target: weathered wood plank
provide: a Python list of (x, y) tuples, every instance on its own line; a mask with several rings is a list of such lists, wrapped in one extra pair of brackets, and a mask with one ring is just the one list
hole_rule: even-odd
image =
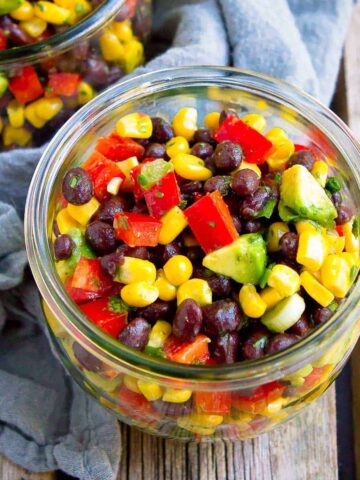
[(15, 465), (4, 457), (0, 455), (0, 479), (3, 480), (56, 480), (56, 474), (52, 472), (46, 473), (32, 473), (19, 467)]
[(121, 424), (123, 451), (118, 480), (265, 480), (302, 480), (306, 479), (327, 480), (337, 480), (336, 416), (334, 387), (332, 387), (320, 400), (301, 415), (276, 430), (252, 440), (241, 442), (222, 442), (214, 445), (190, 443), (186, 444), (170, 440), (165, 440), (144, 434)]

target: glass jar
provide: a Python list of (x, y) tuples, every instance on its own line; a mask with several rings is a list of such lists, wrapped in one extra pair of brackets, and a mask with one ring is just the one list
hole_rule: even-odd
[(132, 350), (99, 330), (71, 301), (56, 273), (51, 249), (52, 227), (57, 197), (65, 171), (82, 162), (94, 147), (97, 137), (108, 134), (119, 117), (131, 112), (138, 111), (170, 119), (180, 107), (196, 107), (202, 119), (208, 112), (231, 108), (265, 115), (269, 127), (282, 126), (296, 142), (319, 148), (329, 159), (336, 159), (356, 209), (360, 208), (359, 146), (349, 130), (331, 111), (301, 91), (283, 82), (246, 71), (227, 68), (197, 67), (164, 70), (132, 79), (108, 89), (75, 115), (57, 134), (46, 150), (35, 173), (29, 192), (25, 220), (27, 249), (31, 268), (43, 299), (44, 310), (54, 347), (73, 378), (103, 405), (114, 412), (120, 420), (161, 436), (190, 440), (245, 439), (266, 431), (292, 417), (323, 393), (340, 372), (358, 337), (360, 327), (359, 278), (350, 293), (330, 320), (287, 349), (255, 361), (245, 361), (229, 365), (208, 366), (176, 364)]
[[(45, 143), (53, 134), (77, 109), (95, 96), (97, 92), (114, 83), (144, 62), (144, 45), (149, 35), (151, 27), (151, 0), (105, 0), (80, 22), (62, 32), (40, 41), (23, 46), (0, 51), (0, 151), (20, 147), (33, 147)], [(0, 28), (11, 30), (11, 17), (0, 17)]]

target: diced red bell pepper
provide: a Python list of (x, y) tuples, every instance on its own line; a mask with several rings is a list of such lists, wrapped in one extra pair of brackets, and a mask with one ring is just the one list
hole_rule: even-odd
[(142, 394), (130, 391), (123, 384), (118, 391), (119, 404), (119, 408), (120, 412), (132, 419), (154, 423), (158, 421), (159, 415), (151, 404)]
[(172, 208), (180, 203), (181, 199), (180, 190), (174, 172), (169, 172), (157, 183), (149, 189), (144, 191), (144, 197), (149, 211), (152, 216), (159, 218)]
[(142, 187), (140, 185), (137, 178), (141, 171), (142, 165), (149, 162), (156, 160), (156, 158), (152, 158), (148, 157), (143, 160), (141, 164), (131, 169), (130, 174), (133, 181), (133, 193), (135, 200), (135, 202), (137, 202), (144, 197), (144, 191)]
[(136, 9), (138, 1), (139, 0), (127, 0), (126, 4), (127, 8), (127, 18), (132, 18), (135, 14)]
[(4, 29), (0, 28), (0, 50), (6, 50), (7, 46), (8, 37), (6, 35)]
[(89, 318), (92, 321), (104, 331), (115, 338), (116, 338), (126, 325), (127, 321), (127, 310), (121, 308), (120, 299), (119, 297), (105, 297), (94, 301), (82, 304), (80, 308)]
[(114, 223), (115, 234), (116, 238), (121, 240), (131, 247), (140, 246), (152, 247), (157, 245), (161, 226), (161, 222), (153, 217), (138, 213), (121, 212), (115, 214)]
[(234, 407), (239, 409), (245, 411), (253, 413), (259, 413), (265, 409), (269, 403), (273, 402), (281, 396), (285, 388), (283, 385), (276, 381), (257, 387), (254, 392), (250, 396), (246, 396), (236, 393), (236, 392), (232, 394), (232, 403)]
[(37, 74), (35, 70), (31, 65), (26, 67), (22, 68), (19, 74), (10, 79), (9, 85), (9, 89), (19, 103), (25, 104), (41, 96), (44, 90), (41, 84)]
[(98, 200), (102, 201), (111, 196), (111, 194), (107, 190), (108, 183), (114, 178), (121, 178), (123, 182), (125, 176), (118, 166), (115, 163), (108, 160), (109, 163), (105, 165), (99, 172), (93, 182), (94, 184), (94, 194)]
[(182, 341), (172, 335), (167, 339), (164, 345), (164, 353), (166, 358), (174, 362), (189, 364), (199, 363), (204, 364), (207, 362), (210, 356), (208, 346), (210, 339), (206, 336), (202, 334), (198, 334), (194, 342), (191, 343)]
[(230, 117), (224, 120), (213, 136), (216, 141), (220, 142), (228, 140), (238, 143), (242, 148), (246, 162), (251, 163), (260, 164), (265, 162), (266, 158), (269, 156), (273, 149), (273, 144), (264, 136), (241, 120), (236, 117)]
[(77, 94), (79, 84), (81, 80), (81, 76), (79, 74), (71, 73), (53, 73), (49, 75), (49, 79), (47, 87), (45, 94), (46, 97), (59, 96), (64, 96), (69, 97), (73, 96)]
[(230, 413), (231, 405), (231, 392), (195, 392), (195, 408), (198, 413), (220, 415), (226, 415)]
[(99, 152), (95, 150), (84, 163), (81, 167), (86, 170), (90, 176), (93, 182), (94, 182), (97, 177), (103, 168), (108, 165), (113, 163), (102, 154)]
[(336, 230), (339, 235), (340, 236), (344, 236), (344, 232), (343, 225), (336, 225), (335, 230), (336, 228)]
[(140, 161), (144, 153), (145, 148), (131, 138), (125, 138), (121, 137), (115, 133), (113, 133), (108, 136), (99, 139), (96, 145), (96, 150), (101, 153), (107, 158), (113, 161), (120, 161), (125, 160), (135, 155)]
[(203, 196), (183, 212), (186, 216), (190, 227), (197, 240), (205, 252), (208, 253), (232, 243), (239, 235), (234, 224), (228, 208), (219, 191), (216, 190), (210, 194)]
[(303, 150), (308, 150), (309, 152), (310, 148), (307, 146), (306, 146), (299, 144), (294, 144), (294, 151), (297, 152)]
[(302, 392), (310, 390), (318, 386), (325, 380), (326, 374), (328, 368), (329, 367), (325, 366), (323, 367), (313, 368), (313, 369), (310, 374), (309, 374), (305, 377), (304, 382), (298, 389), (299, 392)]
[(100, 258), (89, 259), (85, 257), (81, 257), (76, 267), (72, 278), (71, 287), (84, 290), (90, 292), (94, 292), (103, 295), (113, 287), (113, 280), (104, 274), (100, 266)]
[(94, 292), (90, 291), (86, 291), (82, 289), (72, 287), (72, 277), (70, 277), (66, 279), (65, 284), (65, 288), (69, 295), (76, 304), (80, 304), (95, 300), (101, 297), (101, 294)]

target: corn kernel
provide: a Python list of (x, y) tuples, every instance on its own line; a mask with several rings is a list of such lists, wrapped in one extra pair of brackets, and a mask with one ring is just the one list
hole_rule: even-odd
[(161, 269), (160, 271), (159, 269), (157, 278), (154, 284), (158, 289), (159, 291), (159, 298), (164, 301), (171, 301), (175, 299), (177, 295), (177, 291), (176, 287), (169, 282), (166, 278), (164, 273)]
[(283, 407), (284, 402), (282, 397), (280, 397), (275, 400), (271, 402), (268, 403), (265, 409), (260, 412), (260, 415), (272, 417), (276, 413), (280, 412)]
[(138, 387), (138, 381), (136, 378), (129, 375), (124, 375), (123, 380), (123, 382), (126, 388), (131, 391), (135, 393), (141, 393)]
[(69, 215), (73, 218), (79, 223), (84, 226), (86, 226), (91, 218), (99, 208), (100, 204), (94, 196), (90, 201), (85, 204), (81, 205), (74, 205), (69, 203), (66, 208)]
[(15, 99), (10, 101), (7, 107), (7, 112), (9, 120), (10, 125), (15, 128), (19, 128), (23, 126), (25, 120), (24, 111), (24, 106), (18, 102)]
[(256, 290), (255, 285), (244, 285), (240, 290), (239, 295), (239, 299), (242, 309), (246, 315), (252, 318), (258, 318), (262, 316), (266, 311), (267, 305), (262, 299)]
[(220, 113), (218, 112), (210, 112), (205, 116), (204, 123), (207, 128), (211, 130), (214, 130), (218, 128), (219, 127)]
[(166, 214), (161, 217), (162, 224), (159, 235), (159, 243), (165, 245), (171, 243), (186, 227), (188, 223), (186, 218), (183, 212), (179, 207), (175, 206), (169, 210)]
[(66, 9), (55, 4), (51, 2), (42, 0), (34, 4), (34, 12), (37, 17), (43, 20), (48, 23), (59, 25), (66, 23), (70, 16), (70, 10)]
[(347, 292), (350, 287), (350, 268), (346, 259), (338, 255), (328, 255), (325, 259), (321, 269), (321, 278), (322, 284), (336, 296), (340, 298), (344, 298)]
[(328, 254), (338, 254), (342, 252), (345, 246), (345, 237), (343, 236), (339, 236), (335, 230), (333, 231), (329, 231), (325, 234), (325, 238), (327, 247), (327, 250)]
[(212, 303), (212, 291), (207, 281), (202, 279), (197, 278), (193, 278), (186, 281), (178, 288), (177, 295), (177, 304), (180, 305), (184, 300), (188, 299), (192, 299), (196, 301), (200, 306), (208, 305)]
[(154, 286), (144, 281), (139, 281), (141, 282), (136, 282), (126, 285), (122, 288), (120, 293), (122, 298), (128, 305), (133, 306), (139, 308), (145, 307), (153, 303), (157, 300), (159, 293), (158, 289)]
[(99, 41), (100, 45), (101, 52), (103, 57), (106, 61), (119, 61), (123, 59), (125, 51), (123, 45), (114, 33), (110, 30), (106, 30), (100, 37)]
[(107, 185), (107, 192), (114, 196), (117, 195), (123, 182), (123, 178), (121, 177), (113, 177)]
[(191, 424), (187, 419), (188, 417), (183, 416), (185, 417), (178, 417), (177, 420), (177, 425), (181, 428), (185, 429), (188, 431), (197, 435), (205, 436), (206, 435), (212, 435), (215, 433), (215, 429)]
[(137, 67), (144, 63), (144, 49), (142, 43), (136, 39), (133, 39), (125, 44), (124, 51), (124, 57), (122, 63), (123, 68), (126, 74), (130, 73)]
[(140, 391), (143, 395), (148, 401), (155, 401), (161, 398), (163, 394), (163, 390), (157, 383), (138, 380), (137, 384)]
[(220, 425), (223, 421), (223, 416), (219, 415), (203, 414), (193, 413), (193, 414), (186, 416), (181, 417), (177, 420), (179, 425), (179, 420), (183, 420), (182, 424), (183, 428), (189, 429), (189, 427), (202, 427), (209, 428), (214, 427)]
[(162, 348), (167, 338), (171, 335), (172, 329), (171, 324), (165, 321), (161, 320), (157, 320), (150, 332), (149, 339), (147, 345), (154, 348)]
[(348, 265), (350, 269), (353, 267), (359, 267), (359, 260), (360, 262), (359, 254), (355, 252), (340, 252), (339, 256), (347, 261)]
[(174, 137), (168, 141), (166, 145), (166, 151), (167, 155), (171, 158), (175, 157), (178, 153), (184, 153), (186, 154), (190, 152), (190, 149), (188, 141), (183, 137)]
[(126, 191), (132, 192), (134, 184), (133, 179), (131, 175), (131, 170), (137, 166), (140, 165), (136, 156), (132, 156), (125, 160), (119, 162), (115, 162), (125, 176), (125, 178), (122, 183), (121, 190)]
[(197, 129), (197, 110), (194, 108), (189, 108), (185, 107), (180, 109), (174, 117), (172, 122), (174, 131), (176, 136), (181, 136), (185, 138), (189, 141), (193, 138), (194, 134)]
[(334, 299), (334, 295), (317, 280), (311, 273), (305, 271), (300, 274), (300, 280), (301, 284), (308, 294), (312, 298), (323, 307), (327, 307)]
[(204, 181), (208, 179), (212, 176), (212, 171), (205, 167), (205, 162), (201, 159), (193, 155), (181, 153), (179, 153), (171, 159), (174, 166), (175, 172), (182, 177), (188, 180), (197, 180)]
[(67, 210), (67, 208), (63, 208), (63, 209), (59, 211), (56, 217), (56, 220), (58, 228), (61, 234), (67, 234), (68, 231), (72, 228), (77, 228), (80, 226), (78, 222), (71, 216), (69, 214)]
[(186, 281), (191, 277), (193, 271), (193, 267), (191, 261), (186, 257), (182, 255), (175, 255), (168, 260), (165, 264), (163, 268), (166, 277), (169, 282), (176, 286), (180, 285)]
[(268, 109), (268, 105), (267, 101), (266, 101), (262, 99), (256, 102), (256, 105), (257, 109), (261, 110), (265, 110)]
[(275, 143), (275, 150), (266, 160), (269, 166), (270, 170), (274, 171), (279, 170), (285, 168), (287, 162), (290, 157), (294, 152), (295, 149), (294, 144), (290, 139), (282, 139), (279, 143)]
[(29, 20), (34, 16), (34, 10), (32, 5), (29, 1), (25, 0), (17, 9), (13, 10), (10, 14), (10, 16), (16, 20), (20, 21), (24, 21)]
[(33, 102), (33, 103), (27, 105), (24, 112), (26, 120), (31, 123), (34, 127), (39, 129), (44, 127), (45, 123), (46, 125), (46, 120), (38, 116), (37, 111), (37, 102)]
[(248, 114), (241, 118), (242, 121), (254, 129), (261, 133), (265, 130), (266, 126), (266, 121), (264, 116), (260, 114)]
[(86, 104), (88, 102), (94, 98), (96, 93), (92, 86), (88, 83), (84, 81), (81, 81), (78, 88), (78, 94), (77, 99), (79, 104), (82, 105)]
[(164, 401), (174, 403), (183, 403), (187, 401), (191, 398), (192, 392), (191, 390), (185, 389), (171, 389), (167, 388), (164, 393), (162, 399)]
[(267, 239), (267, 243), (269, 252), (274, 252), (279, 251), (280, 247), (279, 246), (279, 242), (282, 236), (286, 233), (290, 231), (288, 226), (286, 223), (282, 222), (275, 222), (269, 226), (268, 234)]
[(240, 165), (237, 169), (231, 172), (231, 175), (233, 175), (237, 172), (244, 169), (248, 169), (253, 170), (260, 178), (261, 176), (261, 171), (259, 167), (255, 164), (252, 164), (247, 162), (243, 160)]
[(38, 117), (44, 120), (49, 121), (59, 113), (63, 107), (63, 101), (58, 97), (53, 97), (51, 98), (44, 98), (40, 99), (33, 103), (35, 107), (35, 111)]
[(305, 379), (305, 377), (309, 375), (312, 372), (313, 368), (311, 364), (309, 364), (288, 375), (284, 378), (285, 380), (290, 382), (292, 386), (300, 386), (304, 383)]
[(36, 17), (34, 17), (30, 19), (25, 21), (20, 22), (20, 28), (33, 38), (36, 38), (43, 34), (47, 27), (47, 25), (46, 21)]
[(311, 171), (311, 172), (314, 177), (322, 187), (325, 187), (328, 173), (328, 167), (327, 163), (321, 160), (315, 162)]
[(327, 251), (326, 244), (323, 235), (320, 233), (314, 233), (310, 231), (303, 231), (299, 236), (299, 242), (296, 259), (298, 263), (305, 266), (308, 270), (312, 271), (316, 271), (320, 269), (324, 261)]
[(112, 23), (111, 28), (118, 38), (120, 40), (123, 42), (127, 42), (133, 38), (133, 34), (130, 20), (128, 19), (120, 22), (115, 21)]
[(275, 127), (271, 129), (266, 133), (265, 137), (275, 145), (281, 143), (282, 140), (287, 140), (288, 136), (285, 130), (279, 127)]
[(317, 233), (322, 232), (323, 228), (319, 226), (313, 222), (309, 220), (303, 220), (299, 221), (295, 224), (296, 230), (299, 235), (303, 232), (308, 231), (313, 233)]
[(10, 146), (14, 144), (16, 145), (23, 146), (27, 145), (31, 140), (32, 136), (30, 132), (26, 129), (21, 127), (22, 128), (15, 128), (9, 124), (4, 127), (2, 134), (3, 142), (5, 146)]
[(275, 305), (284, 298), (275, 288), (270, 287), (266, 287), (265, 289), (261, 291), (259, 295), (262, 300), (266, 304), (266, 308), (269, 309)]
[(268, 279), (268, 286), (275, 288), (283, 297), (290, 296), (297, 292), (300, 288), (300, 278), (297, 272), (291, 268), (285, 265), (278, 264), (274, 266), (272, 270)]
[(142, 113), (136, 112), (138, 113), (129, 114), (121, 118), (117, 123), (116, 128), (117, 132), (121, 137), (125, 137), (138, 138), (143, 139), (151, 137), (153, 128), (151, 118), (147, 115)]
[(360, 247), (359, 239), (360, 237), (354, 237), (356, 236), (352, 233), (353, 221), (352, 219), (351, 221), (342, 225), (344, 235), (345, 239), (345, 248), (346, 252), (359, 252), (359, 245)]
[(133, 257), (129, 257), (125, 256), (123, 264), (119, 268), (115, 278), (115, 280), (121, 283), (128, 284), (143, 281), (152, 284), (155, 282), (156, 276), (156, 268), (154, 264), (150, 261), (137, 258)]

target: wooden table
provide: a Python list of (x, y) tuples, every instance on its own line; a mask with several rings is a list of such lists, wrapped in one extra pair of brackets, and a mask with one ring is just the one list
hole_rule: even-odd
[[(326, 394), (299, 416), (271, 433), (263, 435), (256, 439), (237, 443), (221, 442), (214, 445), (183, 444), (146, 435), (121, 424), (123, 452), (119, 469), (118, 480), (273, 480), (338, 480), (336, 432), (336, 419), (335, 388), (331, 387)], [(356, 6), (345, 49), (344, 68), (340, 75), (338, 93), (334, 103), (335, 109), (349, 124), (360, 139), (360, 46), (358, 41), (360, 28), (360, 5)], [(360, 464), (360, 362), (354, 360), (360, 358), (360, 343), (353, 355), (352, 365), (353, 371), (354, 410), (357, 465)], [(32, 474), (12, 464), (3, 457), (0, 457), (0, 480), (59, 480), (59, 475), (55, 472), (40, 474)], [(356, 477), (360, 480), (360, 471)]]

